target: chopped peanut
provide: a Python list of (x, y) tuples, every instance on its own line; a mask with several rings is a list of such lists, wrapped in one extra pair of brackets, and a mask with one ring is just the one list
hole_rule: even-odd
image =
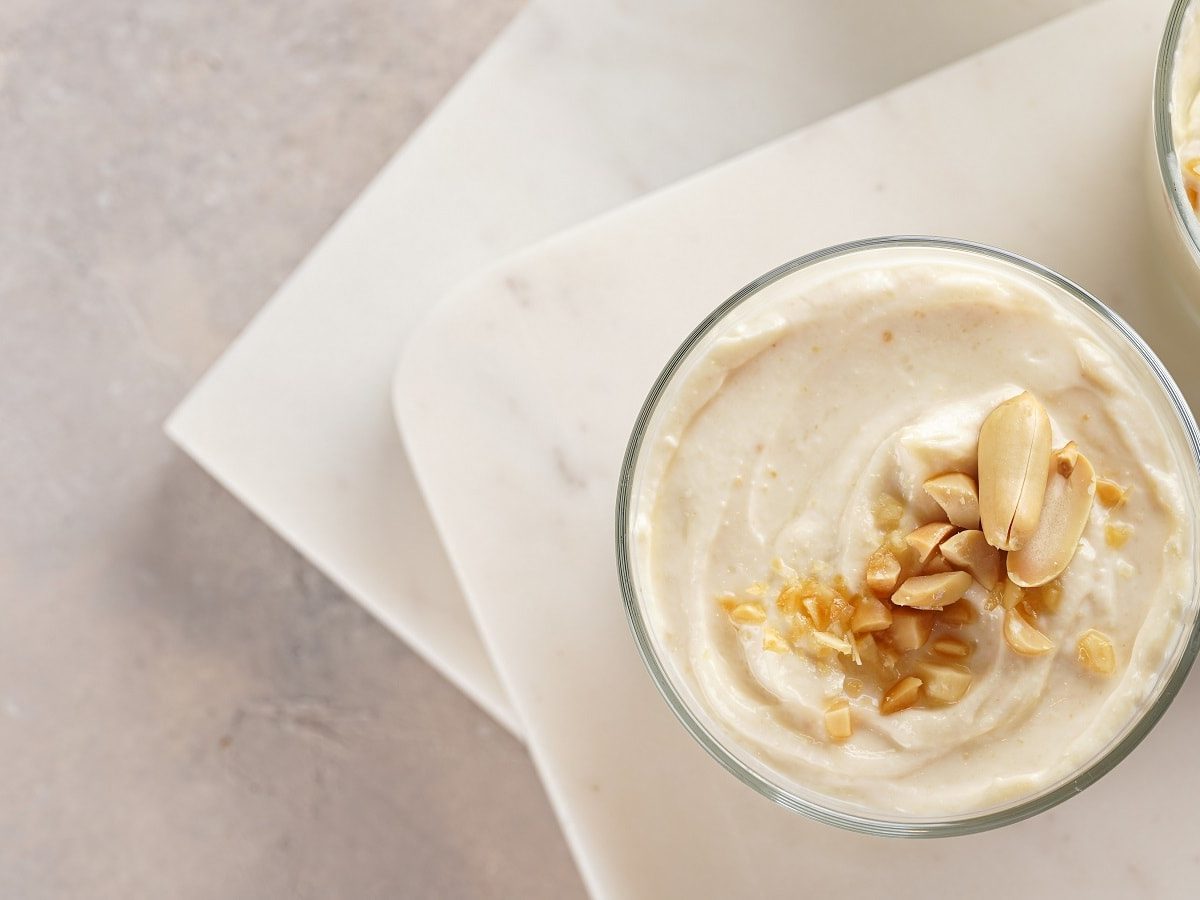
[(952, 658), (961, 659), (965, 658), (970, 655), (971, 647), (967, 642), (957, 638), (951, 637), (943, 637), (934, 641), (932, 645), (934, 652), (940, 655)]
[(874, 510), (874, 517), (876, 525), (883, 531), (888, 531), (896, 529), (902, 520), (904, 512), (904, 506), (899, 500), (891, 495), (884, 493), (877, 498)]
[(1048, 613), (1054, 613), (1060, 608), (1062, 596), (1062, 586), (1060, 581), (1056, 579), (1038, 587), (1025, 590), (1025, 601), (1032, 605), (1034, 609)]
[(925, 566), (921, 569), (919, 574), (925, 575), (936, 574), (942, 574), (953, 571), (955, 569), (940, 552), (936, 552)]
[(853, 730), (849, 702), (844, 699), (839, 699), (832, 702), (827, 708), (824, 715), (826, 729), (830, 737), (834, 740), (845, 740), (851, 737)]
[(990, 545), (981, 530), (967, 530), (958, 533), (941, 544), (941, 554), (952, 565), (969, 573), (987, 590), (993, 590), (1004, 576), (1004, 554)]
[(897, 608), (892, 611), (893, 623), (885, 633), (894, 649), (901, 653), (917, 650), (929, 640), (934, 622), (934, 615), (928, 611), (903, 608)]
[(1128, 494), (1128, 489), (1123, 487), (1116, 482), (1105, 478), (1098, 478), (1096, 482), (1096, 497), (1105, 508), (1117, 508), (1125, 502)]
[(1006, 611), (1014, 608), (1023, 601), (1025, 592), (1023, 588), (1017, 585), (1010, 580), (1006, 580), (1000, 587), (1000, 603)]
[(924, 692), (926, 696), (937, 703), (946, 704), (956, 703), (965, 695), (973, 680), (969, 672), (962, 668), (936, 663), (924, 663), (918, 667), (918, 673), (924, 685)]
[(898, 606), (926, 609), (940, 609), (959, 600), (973, 581), (968, 573), (955, 571), (946, 573), (913, 577), (906, 580), (895, 593), (891, 601)]
[(969, 600), (963, 599), (943, 608), (938, 620), (950, 626), (961, 626), (971, 624), (975, 619), (975, 610)]
[(923, 683), (921, 679), (914, 676), (907, 676), (896, 683), (885, 693), (880, 702), (880, 712), (884, 715), (890, 715), (910, 707), (916, 703)]
[(926, 492), (942, 508), (951, 524), (959, 528), (970, 529), (979, 529), (980, 523), (978, 489), (974, 478), (962, 473), (949, 473), (926, 480), (923, 485)]
[(915, 568), (919, 569), (927, 565), (940, 544), (956, 531), (954, 526), (942, 523), (930, 523), (914, 530), (905, 537), (905, 542), (916, 552)]
[(1088, 670), (1098, 675), (1110, 676), (1116, 672), (1116, 660), (1114, 647), (1110, 639), (1104, 634), (1094, 629), (1090, 629), (1079, 638), (1078, 645), (1078, 661)]
[(734, 606), (729, 612), (729, 616), (734, 623), (741, 625), (755, 625), (764, 623), (766, 619), (766, 614), (761, 604), (756, 602), (746, 602)]
[(1070, 477), (1078, 460), (1079, 454), (1078, 448), (1074, 441), (1069, 441), (1064, 447), (1054, 453), (1054, 458), (1058, 473), (1061, 477), (1066, 478)]
[(1118, 549), (1124, 546), (1133, 531), (1130, 525), (1119, 523), (1110, 523), (1105, 526), (1105, 539), (1108, 546), (1114, 549)]
[(1035, 656), (1049, 652), (1055, 648), (1054, 643), (1031, 624), (1018, 607), (1006, 610), (1004, 615), (1003, 634), (1006, 641), (1012, 650), (1020, 655)]
[(892, 624), (893, 616), (889, 608), (881, 601), (872, 597), (863, 597), (854, 613), (850, 623), (850, 628), (853, 633), (858, 634), (871, 633), (885, 630)]
[(866, 582), (869, 589), (880, 596), (890, 596), (898, 584), (901, 577), (901, 566), (898, 560), (888, 549), (881, 547), (868, 558), (866, 569)]
[(764, 629), (763, 638), (763, 647), (766, 651), (778, 653), (787, 653), (791, 648), (787, 641), (781, 633), (775, 629), (769, 626)]

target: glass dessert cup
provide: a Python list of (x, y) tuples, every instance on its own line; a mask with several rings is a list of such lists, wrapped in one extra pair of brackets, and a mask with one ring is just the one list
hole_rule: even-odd
[(1193, 67), (1184, 64), (1180, 46), (1186, 39), (1194, 52), (1200, 56), (1200, 32), (1193, 34), (1191, 29), (1200, 27), (1195, 20), (1200, 11), (1197, 0), (1176, 0), (1171, 9), (1157, 59), (1154, 81), (1152, 116), (1152, 148), (1147, 169), (1152, 228), (1151, 235), (1167, 289), (1187, 304), (1193, 314), (1200, 312), (1200, 224), (1182, 174), (1182, 162), (1176, 149), (1176, 127), (1188, 111), (1181, 108), (1183, 95), (1200, 93), (1200, 57)]
[(1131, 716), (1096, 753), (1061, 778), (1029, 794), (983, 808), (940, 815), (917, 815), (856, 803), (808, 787), (784, 775), (725, 729), (679, 672), (665, 643), (653, 626), (647, 604), (649, 594), (637, 540), (642, 485), (647, 476), (647, 449), (678, 396), (677, 388), (699, 358), (750, 317), (770, 308), (775, 299), (852, 267), (928, 261), (962, 263), (1035, 285), (1107, 337), (1146, 388), (1146, 400), (1170, 441), (1184, 489), (1184, 514), (1195, 523), (1200, 506), (1200, 434), (1179, 390), (1153, 353), (1127, 324), (1080, 287), (1044, 267), (1001, 250), (958, 240), (918, 237), (886, 237), (836, 246), (793, 260), (760, 277), (725, 301), (694, 330), (672, 357), (653, 386), (636, 421), (625, 455), (619, 484), (616, 523), (617, 562), (625, 609), (639, 650), (654, 682), (681, 723), (714, 759), (745, 784), (780, 805), (818, 821), (869, 834), (904, 837), (954, 836), (997, 828), (1045, 811), (1089, 786), (1121, 762), (1157, 723), (1182, 685), (1200, 647), (1197, 547), (1194, 539), (1179, 564), (1188, 570), (1190, 590), (1154, 683)]

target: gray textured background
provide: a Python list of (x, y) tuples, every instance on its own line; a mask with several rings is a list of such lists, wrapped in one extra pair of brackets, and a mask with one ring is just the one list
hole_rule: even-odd
[(166, 414), (516, 10), (521, 0), (2, 0), (0, 15), (0, 667), (0, 897), (571, 897), (583, 893), (539, 785), (523, 749), (171, 447), (160, 431)]

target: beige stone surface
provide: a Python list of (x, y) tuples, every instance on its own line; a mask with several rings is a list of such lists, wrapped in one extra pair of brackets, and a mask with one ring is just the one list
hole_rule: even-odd
[(3, 0), (0, 11), (0, 690), (0, 897), (572, 897), (583, 892), (525, 750), (169, 445), (159, 427), (167, 413), (518, 7), (520, 0), (161, 0)]

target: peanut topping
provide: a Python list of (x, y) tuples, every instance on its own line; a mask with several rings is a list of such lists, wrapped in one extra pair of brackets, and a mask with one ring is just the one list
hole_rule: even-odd
[(975, 609), (969, 600), (962, 599), (942, 609), (939, 619), (943, 624), (958, 627), (970, 624), (976, 619)]
[(1078, 448), (1074, 441), (1069, 441), (1064, 447), (1054, 453), (1054, 457), (1056, 468), (1059, 475), (1064, 478), (1069, 478), (1073, 471), (1079, 456)]
[(1126, 543), (1132, 532), (1132, 527), (1126, 524), (1120, 523), (1110, 523), (1105, 526), (1105, 540), (1107, 545), (1114, 549), (1120, 549)]
[(886, 633), (894, 649), (902, 653), (916, 650), (925, 645), (931, 635), (935, 617), (932, 613), (920, 610), (897, 608), (892, 611), (893, 621)]
[(936, 574), (941, 574), (954, 571), (954, 567), (948, 562), (940, 552), (934, 554), (928, 563), (921, 569), (919, 574), (925, 575)]
[(979, 500), (976, 481), (968, 475), (961, 473), (948, 473), (924, 481), (924, 490), (944, 510), (950, 523), (959, 529), (978, 529), (980, 525)]
[(1037, 587), (1029, 589), (1025, 592), (1025, 601), (1036, 610), (1048, 613), (1055, 613), (1061, 605), (1062, 591), (1061, 581), (1055, 580)]
[(881, 601), (872, 597), (863, 597), (855, 610), (850, 623), (850, 629), (855, 634), (871, 633), (885, 630), (892, 624), (893, 615), (890, 609)]
[(949, 704), (958, 702), (967, 692), (972, 682), (972, 675), (964, 668), (938, 663), (923, 663), (916, 669), (923, 683), (925, 696), (936, 703)]
[(1096, 482), (1096, 497), (1105, 508), (1116, 508), (1124, 504), (1128, 494), (1128, 489), (1109, 479), (1099, 478)]
[(1010, 580), (1005, 580), (1000, 587), (1000, 604), (1005, 610), (1009, 610), (1013, 609), (1024, 600), (1025, 590)]
[[(1038, 614), (1053, 614), (1061, 606), (1063, 590), (1058, 577), (1072, 560), (1090, 515), (1094, 496), (1111, 509), (1122, 504), (1128, 491), (1111, 481), (1096, 478), (1092, 464), (1072, 441), (1051, 453), (1049, 417), (1039, 401), (1027, 392), (1000, 404), (982, 423), (978, 448), (978, 482), (966, 473), (948, 472), (926, 480), (923, 488), (945, 513), (950, 522), (926, 522), (905, 534), (899, 526), (913, 512), (892, 494), (880, 494), (873, 507), (873, 523), (885, 534), (879, 547), (867, 558), (861, 584), (852, 585), (841, 574), (827, 575), (824, 564), (815, 564), (807, 577), (777, 557), (770, 565), (774, 578), (752, 584), (740, 595), (729, 593), (718, 599), (735, 627), (762, 626), (762, 649), (770, 653), (806, 655), (822, 675), (841, 670), (844, 695), (828, 705), (823, 721), (830, 740), (843, 741), (853, 734), (850, 702), (869, 689), (879, 692), (879, 713), (891, 716), (925, 699), (929, 704), (954, 704), (969, 693), (973, 642), (944, 632), (976, 622), (978, 606), (1003, 609), (1002, 637), (1014, 653), (1029, 657), (1053, 652), (1056, 644), (1038, 628)], [(1078, 639), (1079, 664), (1101, 676), (1116, 671), (1116, 655), (1110, 639), (1092, 628)], [(1131, 536), (1131, 526), (1109, 521), (1105, 528), (1106, 544), (1117, 549)]]
[(915, 554), (914, 568), (920, 570), (928, 564), (942, 542), (948, 538), (955, 530), (953, 526), (940, 523), (930, 523), (914, 530), (905, 537), (906, 544), (911, 547)]
[(1005, 640), (1013, 651), (1021, 655), (1036, 656), (1052, 651), (1055, 647), (1054, 643), (1031, 624), (1019, 608), (1007, 609), (1004, 615), (1003, 633)]
[(732, 606), (729, 610), (729, 616), (734, 623), (741, 625), (757, 625), (766, 622), (766, 613), (762, 605), (757, 602), (746, 602)]
[(791, 651), (791, 646), (780, 632), (774, 628), (768, 626), (764, 628), (763, 637), (763, 648), (769, 652), (780, 653), (785, 653)]
[(866, 583), (870, 590), (881, 596), (890, 596), (896, 588), (901, 578), (901, 566), (895, 555), (885, 547), (880, 547), (868, 558), (866, 566)]
[(968, 572), (987, 590), (993, 590), (1004, 576), (1004, 561), (1002, 553), (988, 543), (982, 531), (976, 530), (969, 530), (958, 533), (941, 544), (941, 554), (951, 565)]
[(844, 699), (838, 699), (831, 702), (827, 708), (824, 717), (826, 730), (832, 740), (845, 740), (852, 736), (853, 730), (849, 702)]
[(877, 642), (874, 635), (868, 634), (856, 639), (856, 644), (859, 651), (862, 665), (872, 674), (877, 676), (885, 672), (889, 677), (893, 677), (900, 657), (899, 652), (894, 649), (890, 643), (886, 644)]
[(1090, 515), (1095, 488), (1095, 472), (1087, 457), (1076, 452), (1074, 464), (1068, 477), (1062, 476), (1060, 469), (1049, 476), (1042, 511), (1036, 529), (1022, 548), (1009, 554), (1007, 558), (1007, 568), (1010, 578), (1020, 586), (1031, 587), (1047, 583), (1062, 573), (1073, 557)]
[(910, 707), (916, 703), (923, 683), (920, 678), (913, 676), (907, 676), (896, 683), (885, 693), (880, 702), (880, 712), (884, 715), (890, 715)]
[(897, 529), (904, 515), (904, 506), (897, 498), (885, 493), (878, 496), (874, 509), (874, 519), (877, 526), (884, 532)]
[(892, 601), (895, 605), (923, 609), (941, 609), (959, 600), (970, 585), (972, 580), (970, 575), (964, 572), (950, 572), (940, 574), (917, 576), (907, 579), (893, 595)]
[(1018, 550), (1035, 531), (1041, 510), (1049, 468), (1051, 432), (1049, 417), (1039, 401), (1028, 391), (1003, 403), (990, 413), (981, 427), (978, 450), (979, 476), (979, 502), (982, 527), (989, 543), (1001, 550)]
[(843, 655), (852, 656), (854, 653), (852, 646), (847, 640), (842, 639), (823, 631), (813, 631), (812, 637), (816, 643)]
[(1089, 629), (1079, 639), (1077, 647), (1077, 658), (1084, 668), (1096, 674), (1110, 676), (1116, 672), (1116, 661), (1115, 650), (1109, 637), (1096, 629)]
[(957, 659), (964, 659), (970, 655), (971, 647), (966, 641), (952, 637), (943, 637), (934, 641), (932, 645), (934, 652), (942, 656)]

